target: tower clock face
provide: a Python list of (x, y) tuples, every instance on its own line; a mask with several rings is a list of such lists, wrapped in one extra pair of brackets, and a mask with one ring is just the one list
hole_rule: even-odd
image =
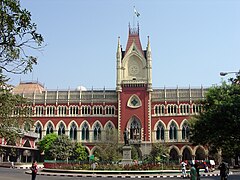
[(138, 74), (139, 70), (138, 66), (137, 65), (134, 65), (130, 66), (130, 67), (129, 71), (130, 69), (130, 74), (134, 75)]

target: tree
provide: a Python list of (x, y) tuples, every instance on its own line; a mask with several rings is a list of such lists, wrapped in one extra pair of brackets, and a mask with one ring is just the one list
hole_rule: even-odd
[(34, 123), (31, 121), (30, 117), (32, 112), (30, 106), (30, 102), (25, 98), (19, 95), (15, 95), (11, 93), (11, 87), (6, 84), (5, 82), (7, 81), (6, 76), (0, 74), (0, 137), (4, 137), (8, 144), (12, 144), (12, 145), (16, 144), (16, 142), (21, 136), (23, 132), (23, 125), (30, 124)]
[(88, 159), (88, 155), (85, 148), (81, 143), (77, 142), (74, 144), (74, 145), (72, 157), (70, 158), (75, 159), (79, 161), (86, 161)]
[(52, 159), (52, 154), (51, 156), (50, 150), (52, 147), (52, 145), (58, 137), (59, 136), (55, 133), (50, 133), (52, 134), (49, 134), (43, 137), (43, 139), (38, 142), (38, 145), (40, 152), (44, 152), (45, 156), (45, 159)]
[(101, 161), (110, 162), (114, 161), (118, 161), (120, 157), (120, 154), (119, 149), (120, 151), (118, 144), (118, 140), (117, 131), (114, 129), (107, 129), (105, 132), (106, 137), (103, 143), (100, 143), (96, 144), (97, 146), (98, 147), (94, 153), (95, 157), (99, 158)]
[(20, 74), (25, 73), (32, 70), (32, 66), (37, 63), (37, 58), (33, 56), (27, 54), (33, 50), (40, 49), (42, 48), (43, 38), (41, 34), (37, 33), (37, 28), (36, 24), (31, 22), (31, 13), (25, 9), (21, 8), (19, 0), (0, 0), (0, 70), (7, 72)]
[(73, 144), (69, 138), (69, 137), (65, 135), (61, 135), (57, 137), (50, 146), (49, 149), (49, 153), (51, 153), (51, 154), (54, 159), (61, 160), (68, 160), (71, 155), (72, 155), (73, 151)]
[(39, 50), (42, 48), (43, 38), (40, 34), (37, 33), (37, 25), (31, 22), (31, 16), (30, 12), (25, 9), (21, 8), (19, 0), (0, 0), (0, 137), (4, 137), (6, 141), (10, 142), (12, 144), (16, 144), (17, 139), (19, 139), (23, 133), (22, 126), (28, 124), (32, 124), (32, 122), (29, 118), (31, 114), (30, 102), (26, 99), (18, 95), (13, 95), (11, 92), (11, 86), (7, 84), (9, 78), (4, 74), (9, 73), (13, 73), (17, 74), (26, 73), (32, 70), (32, 66), (37, 63), (37, 58), (31, 55), (29, 55), (32, 50)]
[(155, 143), (154, 145), (153, 143), (152, 149), (148, 157), (147, 156), (147, 161), (152, 162), (156, 162), (154, 163), (160, 162), (165, 159), (168, 155), (169, 154), (168, 152), (168, 148), (164, 145), (161, 143)]
[(231, 80), (232, 83), (228, 83), (224, 82), (219, 86), (215, 86), (210, 88), (207, 93), (205, 99), (201, 102), (203, 106), (203, 111), (198, 115), (194, 117), (191, 122), (191, 131), (190, 140), (195, 144), (199, 144), (206, 145), (210, 147), (214, 148), (219, 151), (221, 150), (222, 154), (227, 157), (233, 157), (240, 153), (240, 134), (239, 130), (240, 126), (240, 86), (237, 79), (235, 80)]

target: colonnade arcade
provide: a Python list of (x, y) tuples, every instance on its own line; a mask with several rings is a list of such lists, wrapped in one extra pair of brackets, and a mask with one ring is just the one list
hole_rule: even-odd
[(187, 160), (207, 160), (208, 158), (208, 151), (202, 146), (197, 146), (193, 148), (187, 145), (186, 145), (181, 148), (178, 147), (174, 145), (173, 145), (169, 147), (169, 153), (170, 161), (175, 162), (179, 162)]
[[(99, 141), (105, 139), (104, 134), (111, 131), (117, 131), (115, 125), (109, 120), (104, 126), (98, 119), (93, 123), (91, 127), (87, 120), (84, 120), (79, 126), (76, 121), (72, 120), (67, 126), (63, 120), (59, 121), (55, 127), (54, 124), (50, 119), (44, 126), (40, 121), (36, 121), (34, 131), (39, 134), (39, 139), (48, 134), (54, 132), (60, 135), (64, 134), (69, 135), (70, 139), (84, 142)], [(160, 119), (155, 123), (155, 124), (153, 129), (151, 133), (152, 133), (152, 142), (188, 142), (189, 138), (189, 129), (188, 120), (183, 120), (180, 125), (173, 119), (166, 124)], [(137, 118), (133, 116), (129, 121), (127, 125), (130, 135), (130, 140), (144, 140), (143, 129), (141, 123)]]

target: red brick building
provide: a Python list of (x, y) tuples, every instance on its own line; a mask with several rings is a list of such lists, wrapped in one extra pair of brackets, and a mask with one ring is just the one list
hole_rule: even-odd
[(188, 142), (189, 134), (189, 117), (199, 113), (201, 105), (197, 103), (199, 99), (203, 99), (206, 89), (201, 87), (197, 89), (192, 88), (156, 89), (152, 88), (152, 62), (150, 42), (149, 36), (146, 50), (143, 51), (139, 35), (139, 28), (129, 28), (128, 41), (124, 51), (118, 38), (116, 58), (116, 90), (109, 90), (105, 89), (99, 90), (88, 90), (81, 88), (74, 90), (47, 90), (40, 84), (36, 82), (21, 83), (12, 91), (32, 99), (32, 104), (33, 118), (35, 122), (35, 127), (33, 131), (39, 134), (40, 139), (47, 134), (51, 133), (64, 134), (68, 135), (72, 139), (81, 142), (86, 146), (87, 150), (90, 155), (94, 153), (96, 143), (102, 142), (110, 135), (108, 130), (115, 129), (118, 133), (118, 139), (119, 143), (123, 143), (123, 131), (127, 128), (130, 135), (130, 143), (136, 146), (140, 157), (150, 152), (153, 143), (165, 143), (169, 148), (170, 159), (178, 161), (189, 159), (208, 159), (208, 150), (201, 146), (193, 146)]

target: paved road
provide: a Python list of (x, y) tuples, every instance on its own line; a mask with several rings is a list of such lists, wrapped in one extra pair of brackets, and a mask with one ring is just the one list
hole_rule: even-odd
[[(24, 172), (27, 170), (19, 169), (14, 169), (4, 168), (0, 168), (0, 180), (30, 180), (31, 178), (32, 177)], [(37, 176), (37, 180), (77, 180), (81, 179), (82, 180), (93, 180), (91, 179), (100, 180), (110, 180), (112, 179), (117, 180), (121, 178), (114, 178), (90, 177), (70, 177), (52, 176)], [(229, 176), (228, 180), (240, 180), (240, 174), (239, 172), (237, 173), (233, 173), (233, 174)], [(220, 177), (202, 177), (201, 180), (220, 180)], [(156, 178), (159, 179), (163, 179), (178, 180), (183, 178)], [(149, 178), (141, 178), (141, 180), (149, 180)], [(135, 179), (133, 178), (123, 178), (126, 179)]]

